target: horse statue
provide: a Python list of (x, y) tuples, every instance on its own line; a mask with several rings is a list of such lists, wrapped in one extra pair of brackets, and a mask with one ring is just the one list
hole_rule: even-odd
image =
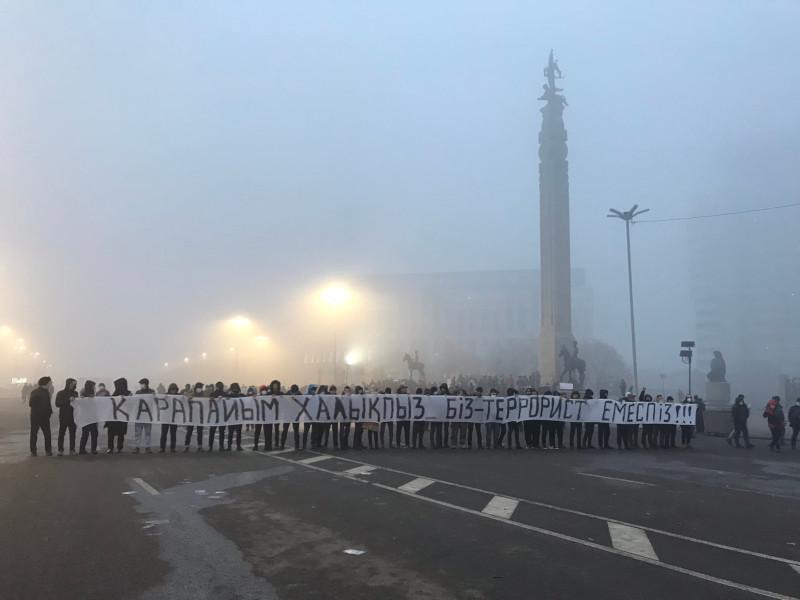
[(419, 373), (421, 379), (424, 380), (425, 376), (424, 371), (424, 363), (419, 360), (418, 351), (415, 351), (413, 359), (409, 353), (405, 353), (403, 357), (403, 362), (407, 363), (407, 367), (409, 372), (409, 379), (414, 381), (413, 375), (415, 371)]
[(585, 379), (586, 361), (578, 357), (578, 353), (577, 342), (574, 342), (574, 352), (570, 353), (566, 347), (563, 345), (558, 355), (564, 360), (564, 367), (559, 377), (560, 381), (565, 381), (565, 375), (571, 383), (575, 383), (573, 376), (576, 371), (578, 375), (578, 387), (582, 389)]

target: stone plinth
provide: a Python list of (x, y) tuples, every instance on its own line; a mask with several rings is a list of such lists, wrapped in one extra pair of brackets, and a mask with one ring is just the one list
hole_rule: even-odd
[(706, 382), (706, 393), (704, 399), (707, 410), (726, 410), (730, 408), (731, 404), (731, 397), (730, 384), (727, 382), (712, 382)]

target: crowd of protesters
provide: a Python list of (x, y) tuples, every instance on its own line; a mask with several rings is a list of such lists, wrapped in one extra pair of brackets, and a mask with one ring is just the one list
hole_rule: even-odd
[[(536, 420), (502, 423), (423, 422), (403, 420), (392, 422), (254, 424), (246, 427), (253, 430), (253, 450), (285, 450), (290, 427), (294, 449), (349, 449), (416, 448), (540, 449), (544, 450), (612, 448), (612, 426), (606, 423), (570, 422), (568, 433), (565, 422)], [(276, 379), (268, 385), (242, 387), (238, 383), (186, 384), (182, 389), (175, 383), (157, 386), (158, 393), (214, 398), (264, 395), (339, 394), (337, 387), (311, 384), (302, 390), (297, 384), (285, 388)], [(690, 448), (695, 426), (668, 424), (615, 425), (614, 445), (618, 450)], [(74, 418), (72, 402), (77, 397), (127, 396), (132, 394), (125, 378), (115, 380), (112, 392), (103, 384), (87, 380), (79, 391), (76, 379), (69, 378), (62, 389), (55, 394), (55, 406), (59, 409), (58, 456), (65, 454), (65, 437), (69, 442), (69, 454), (75, 454), (77, 428)], [(500, 388), (480, 385), (498, 383), (497, 378), (469, 378), (454, 385), (411, 386), (402, 382), (394, 387), (374, 381), (367, 386), (344, 386), (341, 395), (370, 393), (489, 396), (501, 395)], [(37, 456), (38, 432), (43, 433), (46, 455), (52, 455), (50, 422), (54, 389), (50, 377), (42, 377), (29, 393), (30, 419), (30, 452)], [(193, 443), (197, 451), (223, 451), (242, 451), (242, 425), (207, 426), (206, 446), (203, 426), (185, 426), (182, 438), (184, 452), (188, 452)], [(800, 397), (785, 416), (780, 397), (774, 396), (762, 412), (772, 435), (770, 450), (781, 451), (787, 421), (792, 430), (791, 447), (795, 450), (800, 429)], [(746, 448), (752, 448), (747, 427), (750, 411), (740, 394), (732, 407), (733, 429), (727, 439), (729, 444), (739, 446), (742, 438)], [(594, 399), (593, 389), (567, 392), (543, 390), (528, 385), (520, 389), (508, 386), (502, 395), (568, 395), (573, 399)], [(123, 452), (128, 423), (107, 421), (107, 454)], [(135, 422), (133, 453), (152, 453), (152, 424)], [(82, 426), (78, 454), (98, 453), (99, 423)], [(178, 425), (162, 425), (160, 429), (159, 452), (178, 451)], [(675, 402), (673, 396), (651, 395), (644, 388), (637, 398), (631, 391), (623, 394), (619, 402)], [(139, 380), (138, 394), (155, 394), (147, 378)], [(533, 384), (534, 377), (509, 379), (509, 383)], [(599, 399), (609, 399), (609, 390), (600, 389)], [(694, 398), (687, 396), (681, 402), (695, 402)]]

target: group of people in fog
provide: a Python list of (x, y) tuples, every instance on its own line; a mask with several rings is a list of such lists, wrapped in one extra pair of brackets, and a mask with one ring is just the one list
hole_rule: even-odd
[[(609, 423), (570, 422), (567, 434), (567, 423), (559, 421), (531, 420), (504, 423), (434, 422), (400, 420), (392, 422), (279, 423), (246, 425), (253, 430), (253, 450), (284, 450), (291, 426), (294, 449), (346, 449), (415, 448), (542, 449), (612, 449), (612, 432)], [(179, 441), (178, 425), (161, 425), (158, 450), (162, 453), (178, 451), (181, 440), (183, 452), (188, 452), (193, 444), (198, 452), (211, 451), (241, 451), (243, 425), (185, 426)], [(249, 396), (314, 395), (336, 395), (340, 393), (336, 385), (308, 385), (304, 392), (295, 383), (285, 390), (277, 379), (268, 385), (242, 387), (239, 383), (206, 385), (200, 382), (180, 388), (176, 383), (158, 386), (157, 393), (216, 398)], [(69, 378), (55, 396), (59, 422), (57, 441), (58, 456), (65, 454), (65, 440), (68, 436), (70, 454), (75, 454), (77, 431), (72, 404), (75, 397), (132, 396), (125, 378), (114, 380), (112, 392), (102, 383), (87, 380), (79, 391), (77, 379)], [(619, 450), (690, 448), (695, 426), (670, 424), (645, 424), (641, 425), (615, 425), (614, 446)], [(53, 384), (49, 377), (41, 377), (29, 396), (31, 430), (30, 449), (32, 455), (37, 456), (38, 432), (42, 432), (47, 456), (52, 454), (50, 420), (52, 413)], [(340, 395), (372, 393), (390, 394), (500, 396), (497, 388), (452, 389), (444, 383), (410, 391), (407, 384), (379, 389), (344, 386)], [(770, 450), (779, 451), (784, 437), (786, 419), (779, 397), (775, 396), (768, 403), (763, 413), (772, 434)], [(747, 448), (752, 448), (747, 427), (749, 409), (740, 394), (731, 409), (734, 426), (728, 437), (728, 444), (739, 446), (742, 437)], [(107, 453), (122, 453), (129, 430), (126, 422), (106, 421), (104, 427), (107, 431)], [(137, 422), (134, 426), (134, 453), (152, 453), (152, 424)], [(98, 453), (98, 422), (82, 427), (77, 453)], [(800, 401), (799, 397), (788, 413), (788, 422), (792, 429), (791, 448), (795, 449), (800, 431)], [(657, 394), (654, 399), (644, 388), (637, 397), (630, 391), (619, 402), (674, 402), (674, 397)], [(524, 395), (561, 395), (567, 398), (567, 392), (526, 388)], [(594, 390), (587, 389), (582, 392), (570, 391), (568, 398), (587, 400), (594, 399)], [(155, 394), (147, 377), (139, 380), (137, 394)], [(509, 386), (503, 395), (514, 396), (521, 392)], [(609, 390), (601, 389), (598, 398), (608, 400)], [(688, 395), (682, 402), (691, 403), (693, 399)]]

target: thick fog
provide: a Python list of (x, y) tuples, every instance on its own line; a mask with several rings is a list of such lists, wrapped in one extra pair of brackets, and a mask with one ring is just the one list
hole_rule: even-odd
[[(624, 224), (606, 217), (609, 208), (648, 207), (644, 220), (704, 215), (798, 202), (800, 151), (800, 5), (796, 2), (458, 2), (144, 2), (128, 3), (4, 2), (0, 14), (0, 324), (8, 328), (0, 357), (5, 385), (9, 375), (150, 376), (153, 381), (240, 376), (255, 383), (302, 373), (299, 364), (335, 337), (340, 357), (381, 328), (380, 289), (361, 290), (357, 282), (406, 273), (539, 269), (538, 140), (542, 70), (552, 47), (562, 70), (569, 152), (573, 268), (583, 269), (591, 296), (592, 338), (609, 344), (631, 362)], [(733, 382), (750, 354), (762, 367), (747, 375), (770, 387), (780, 373), (800, 375), (800, 350), (796, 341), (800, 318), (800, 207), (710, 219), (635, 224), (632, 237), (641, 384), (657, 387), (659, 374), (684, 374), (678, 354), (681, 339), (696, 339), (707, 363), (712, 347), (728, 355)], [(358, 300), (333, 322), (315, 303), (321, 288), (332, 282), (348, 282)], [(186, 358), (198, 365), (204, 351), (217, 368), (169, 373)], [(399, 355), (387, 369), (402, 368)]]

